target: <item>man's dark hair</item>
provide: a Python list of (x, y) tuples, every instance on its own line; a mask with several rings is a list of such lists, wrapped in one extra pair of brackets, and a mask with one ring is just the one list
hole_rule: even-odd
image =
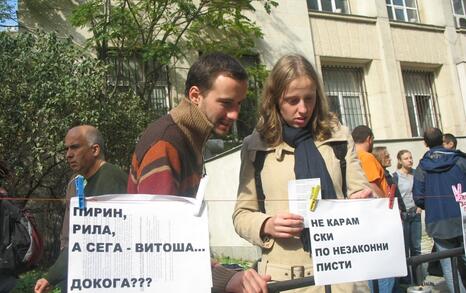
[(453, 143), (453, 149), (456, 149), (457, 145), (457, 140), (455, 136), (453, 134), (449, 133), (445, 133), (443, 136), (443, 142), (446, 143), (451, 143), (449, 142)]
[(441, 130), (440, 129), (431, 127), (432, 128), (427, 128), (424, 132), (423, 139), (424, 137), (424, 141), (429, 148), (435, 147), (437, 146), (441, 146), (443, 142), (443, 135)]
[(374, 137), (372, 130), (367, 126), (364, 125), (360, 125), (353, 129), (352, 134), (353, 139), (355, 143), (362, 143), (369, 137)]
[(246, 81), (248, 78), (247, 72), (237, 59), (224, 53), (210, 53), (201, 56), (190, 68), (187, 77), (185, 85), (185, 96), (188, 97), (190, 88), (193, 86), (198, 86), (201, 92), (209, 91), (212, 87), (213, 83), (217, 77), (221, 74), (239, 81)]

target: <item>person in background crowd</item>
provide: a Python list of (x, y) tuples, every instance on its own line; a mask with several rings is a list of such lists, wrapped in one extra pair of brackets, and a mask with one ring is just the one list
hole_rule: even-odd
[(388, 192), (388, 184), (385, 175), (384, 169), (372, 153), (373, 146), (374, 142), (374, 136), (372, 130), (368, 127), (364, 125), (360, 125), (353, 129), (352, 134), (358, 158), (359, 158), (362, 168), (370, 183), (371, 187), (375, 194), (379, 197), (386, 197)]
[[(371, 190), (354, 151), (354, 145), (348, 129), (340, 124), (334, 115), (329, 113), (327, 99), (324, 93), (316, 71), (310, 62), (301, 55), (286, 55), (279, 59), (269, 75), (262, 94), (259, 122), (254, 132), (244, 140), (241, 156), (240, 180), (237, 200), (233, 216), (233, 221), (236, 232), (243, 238), (262, 249), (262, 257), (258, 265), (258, 272), (262, 274), (271, 274), (272, 280), (279, 281), (309, 276), (313, 274), (310, 250), (309, 232), (304, 227), (303, 218), (299, 215), (290, 213), (288, 207), (288, 184), (290, 180), (309, 178), (320, 178), (322, 199), (346, 198), (365, 198), (371, 196)], [(367, 289), (366, 282), (332, 285), (332, 292), (350, 292)], [(347, 145), (342, 156), (347, 168), (342, 168), (331, 143)], [(322, 285), (293, 290), (288, 292), (324, 292)]]
[(456, 150), (457, 145), (457, 141), (456, 137), (452, 134), (451, 133), (447, 133), (443, 135), (443, 147), (450, 150)]
[[(393, 177), (392, 176), (387, 168), (391, 167), (391, 160), (390, 155), (386, 147), (384, 146), (376, 146), (378, 147), (374, 147), (372, 153), (383, 168), (385, 177), (389, 186), (396, 184)], [(402, 199), (401, 196), (400, 192), (398, 188), (396, 188), (395, 191), (395, 197), (399, 199), (398, 200), (399, 209), (401, 212), (405, 212), (406, 208)]]
[[(17, 277), (14, 272), (12, 272), (9, 270), (0, 268), (0, 293), (8, 293), (16, 287)], [(0, 160), (0, 216), (0, 220), (3, 216), (3, 202), (1, 199), (1, 197), (4, 197), (8, 195), (8, 192), (4, 186), (5, 181), (9, 175), (9, 170), (5, 161)], [(2, 227), (0, 227), (0, 232), (2, 232)]]
[[(456, 201), (453, 193), (452, 186), (459, 184), (466, 187), (466, 161), (465, 154), (459, 151), (449, 150), (443, 147), (443, 135), (439, 128), (427, 128), (424, 133), (424, 141), (429, 150), (424, 155), (414, 173), (413, 196), (416, 205), (425, 210), (425, 219), (426, 231), (429, 236), (433, 238), (437, 251), (442, 251), (458, 247), (463, 247), (463, 233), (461, 212), (459, 205)], [(443, 273), (450, 292), (454, 292), (453, 283), (453, 274), (451, 266), (451, 262), (449, 258), (440, 260)], [(464, 285), (459, 282), (460, 292), (466, 292)], [(466, 260), (464, 255), (457, 259), (464, 264)]]
[[(397, 155), (397, 169), (393, 174), (393, 178), (401, 194), (401, 197), (406, 207), (406, 211), (402, 213), (402, 218), (406, 256), (409, 257), (416, 256), (421, 254), (421, 236), (422, 232), (421, 217), (422, 209), (416, 206), (413, 197), (412, 188), (413, 190), (414, 177), (413, 160), (411, 152), (407, 150), (400, 150)], [(410, 281), (409, 283), (417, 283), (415, 278), (416, 278), (415, 272), (411, 272), (408, 270)]]
[[(371, 185), (371, 188), (378, 197), (387, 197), (389, 188), (384, 168), (372, 153), (374, 142), (374, 135), (371, 129), (363, 124), (353, 129), (352, 136), (354, 140), (357, 153), (363, 169)], [(377, 280), (377, 283), (380, 293), (391, 293), (395, 290), (396, 284), (395, 278), (386, 278)], [(372, 292), (374, 292), (373, 281), (369, 281), (369, 286)]]
[[(126, 192), (127, 178), (125, 173), (121, 171), (118, 167), (105, 161), (104, 146), (104, 140), (102, 134), (94, 126), (88, 125), (81, 125), (70, 129), (67, 133), (65, 139), (66, 159), (70, 167), (75, 173), (83, 176), (87, 182), (84, 189), (85, 196), (94, 196), (108, 194), (118, 194)], [(61, 235), (61, 250), (58, 258), (52, 267), (50, 267), (46, 276), (37, 281), (34, 290), (35, 293), (49, 292), (52, 286), (58, 286), (62, 293), (67, 292), (68, 252), (69, 218), (69, 202), (72, 197), (76, 196), (75, 183), (75, 177), (74, 175), (68, 184), (66, 194), (66, 206), (64, 220)]]

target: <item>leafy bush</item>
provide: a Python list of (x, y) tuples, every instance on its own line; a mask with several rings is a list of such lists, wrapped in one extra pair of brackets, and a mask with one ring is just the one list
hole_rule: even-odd
[[(40, 270), (34, 270), (29, 272), (28, 272), (21, 275), (17, 283), (15, 289), (10, 293), (17, 293), (32, 292), (36, 282), (39, 279), (46, 273)], [(49, 292), (54, 293), (60, 293), (60, 289), (56, 288)]]
[[(65, 162), (63, 140), (68, 128), (80, 124), (92, 124), (101, 130), (107, 145), (107, 159), (125, 169), (129, 167), (130, 156), (138, 136), (144, 127), (155, 117), (154, 112), (143, 107), (141, 100), (131, 92), (106, 92), (107, 66), (72, 43), (71, 39), (61, 39), (52, 33), (39, 33), (35, 35), (27, 33), (11, 34), (0, 32), (0, 127), (0, 160), (6, 161), (12, 170), (12, 174), (7, 183), (7, 188), (11, 196), (40, 199), (64, 199), (64, 191), (71, 174)], [(43, 258), (47, 261), (53, 260), (58, 252), (58, 236), (62, 221), (63, 205), (62, 201), (31, 201), (29, 205), (35, 213), (40, 229), (45, 236), (47, 251)]]

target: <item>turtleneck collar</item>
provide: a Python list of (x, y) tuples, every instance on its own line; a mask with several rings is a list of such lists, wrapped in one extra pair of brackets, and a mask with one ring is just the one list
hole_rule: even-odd
[(173, 109), (169, 113), (175, 122), (191, 144), (198, 160), (202, 163), (202, 151), (208, 139), (212, 132), (214, 126), (199, 109), (199, 108), (186, 98), (180, 102), (178, 106)]

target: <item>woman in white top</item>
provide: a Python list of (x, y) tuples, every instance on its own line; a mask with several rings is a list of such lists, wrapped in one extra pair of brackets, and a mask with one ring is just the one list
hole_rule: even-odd
[(411, 152), (407, 150), (400, 150), (397, 155), (398, 162), (397, 165), (397, 171), (393, 175), (394, 180), (397, 185), (406, 208), (406, 212), (402, 212), (402, 217), (405, 245), (406, 253), (407, 257), (415, 256), (421, 254), (421, 235), (422, 231), (421, 220), (421, 214), (422, 210), (415, 205), (412, 192), (414, 176), (413, 161)]

